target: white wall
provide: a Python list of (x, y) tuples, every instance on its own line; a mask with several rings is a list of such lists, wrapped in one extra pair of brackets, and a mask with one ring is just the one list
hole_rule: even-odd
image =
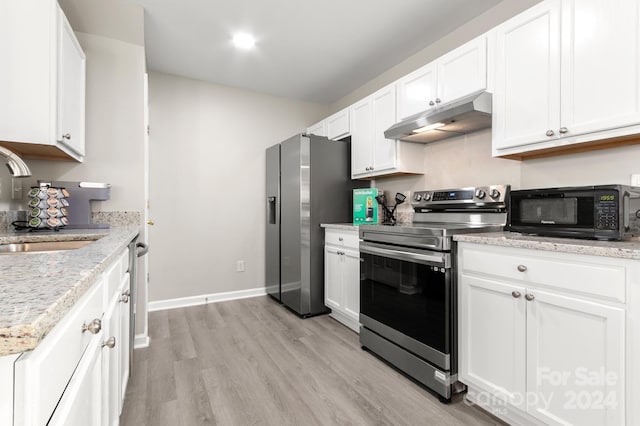
[[(161, 73), (152, 72), (149, 77), (150, 149), (150, 216), (156, 223), (149, 229), (150, 251), (150, 300), (155, 301), (264, 287), (265, 149), (305, 129), (308, 124), (318, 121), (329, 112), (327, 106), (280, 98)], [(236, 272), (236, 260), (246, 261), (246, 272)]]

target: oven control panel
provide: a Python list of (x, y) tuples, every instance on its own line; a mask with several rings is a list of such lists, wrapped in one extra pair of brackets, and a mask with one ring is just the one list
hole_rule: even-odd
[(445, 208), (461, 208), (486, 207), (505, 208), (509, 197), (510, 185), (492, 185), (486, 186), (447, 189), (415, 191), (412, 200), (412, 205), (417, 211), (422, 210)]

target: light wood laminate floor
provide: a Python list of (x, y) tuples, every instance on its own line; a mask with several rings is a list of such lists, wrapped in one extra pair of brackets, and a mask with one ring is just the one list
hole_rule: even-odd
[(129, 383), (120, 424), (125, 426), (198, 425), (433, 425), (493, 425), (499, 422), (478, 408), (468, 406), (459, 395), (448, 405), (441, 404), (436, 396), (413, 382), (370, 353), (361, 349), (357, 334), (325, 315), (302, 320), (266, 296), (149, 313), (150, 348), (135, 350), (134, 374)]

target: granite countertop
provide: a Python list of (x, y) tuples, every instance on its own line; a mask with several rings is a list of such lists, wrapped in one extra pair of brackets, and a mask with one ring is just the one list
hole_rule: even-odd
[(454, 240), (461, 242), (467, 242), (499, 246), (531, 249), (608, 257), (628, 259), (640, 259), (640, 238), (622, 241), (605, 241), (564, 238), (554, 238), (529, 235), (504, 231), (506, 232), (463, 234), (454, 236)]
[(44, 253), (0, 254), (0, 292), (1, 296), (0, 309), (0, 356), (32, 350), (73, 306), (109, 265), (115, 261), (117, 256), (139, 232), (138, 224), (137, 225), (113, 226), (109, 229), (65, 230), (58, 232), (30, 233), (20, 233), (12, 232), (0, 233), (0, 244), (23, 242), (75, 240), (97, 240), (87, 246), (78, 249)]

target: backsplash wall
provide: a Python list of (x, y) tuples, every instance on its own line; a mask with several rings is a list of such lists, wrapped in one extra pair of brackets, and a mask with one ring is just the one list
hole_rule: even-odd
[[(428, 189), (451, 188), (480, 185), (501, 184), (511, 184), (512, 189), (603, 184), (630, 184), (631, 174), (640, 174), (640, 145), (636, 145), (540, 159), (521, 161), (493, 158), (491, 154), (491, 130), (487, 129), (472, 134), (424, 145), (425, 159), (425, 174), (421, 176), (406, 176), (375, 179), (372, 185), (383, 189), (392, 197), (394, 193)], [(411, 211), (410, 203), (406, 203), (400, 207), (398, 211)]]

